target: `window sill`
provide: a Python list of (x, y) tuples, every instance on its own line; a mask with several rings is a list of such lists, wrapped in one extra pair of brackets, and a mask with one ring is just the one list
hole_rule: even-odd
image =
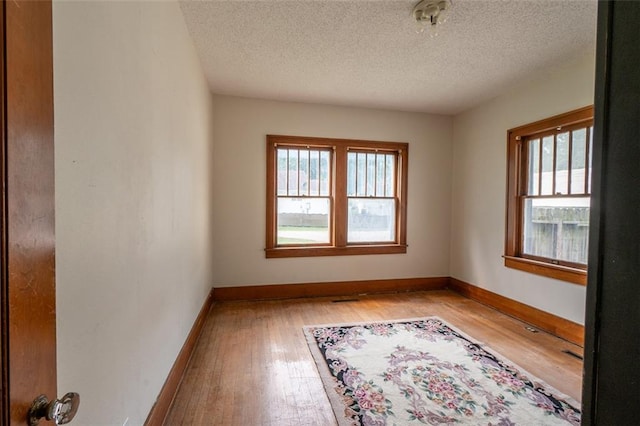
[(407, 245), (401, 245), (391, 244), (389, 245), (372, 245), (358, 246), (336, 247), (282, 247), (265, 249), (266, 258), (310, 257), (325, 256), (365, 255), (382, 254), (402, 254), (407, 252)]
[(523, 258), (510, 256), (503, 256), (506, 267), (512, 268), (531, 273), (568, 282), (580, 285), (586, 285), (587, 281), (587, 272), (583, 270), (564, 266), (550, 264)]

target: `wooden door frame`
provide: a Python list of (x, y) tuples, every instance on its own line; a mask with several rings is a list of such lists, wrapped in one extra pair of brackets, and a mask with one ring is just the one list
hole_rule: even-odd
[(5, 165), (6, 159), (6, 94), (5, 61), (5, 1), (0, 6), (0, 101), (0, 177), (2, 190), (0, 200), (0, 426), (9, 426), (10, 411), (8, 387), (9, 382), (8, 363), (8, 344), (9, 340), (8, 313), (8, 283), (6, 228), (6, 198), (4, 189), (6, 180), (6, 169)]
[(41, 394), (56, 398), (55, 250), (54, 219), (55, 200), (54, 187), (54, 159), (52, 8), (51, 0), (34, 1), (2, 2), (0, 6), (0, 148), (0, 176), (2, 192), (0, 199), (0, 314), (2, 321), (0, 328), (1, 379), (0, 384), (0, 426), (21, 426), (27, 424), (27, 412), (34, 398)]

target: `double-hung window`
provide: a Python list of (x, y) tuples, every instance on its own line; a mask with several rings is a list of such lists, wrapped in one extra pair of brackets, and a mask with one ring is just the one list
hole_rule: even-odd
[(404, 143), (267, 135), (267, 212), (266, 257), (282, 257), (406, 253), (406, 224), (408, 144)]
[(507, 228), (505, 250), (505, 266), (580, 284), (585, 284), (588, 252), (589, 216), (591, 184), (591, 161), (593, 126), (593, 107), (587, 107), (514, 129), (508, 131)]

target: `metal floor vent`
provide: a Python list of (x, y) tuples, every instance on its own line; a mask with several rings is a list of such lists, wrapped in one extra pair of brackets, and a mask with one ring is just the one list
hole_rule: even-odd
[(562, 352), (568, 355), (578, 359), (581, 360), (583, 360), (583, 356), (580, 355), (573, 352), (569, 350), (563, 350)]
[(337, 303), (354, 302), (358, 302), (361, 300), (353, 298), (355, 299), (344, 299), (332, 300), (332, 303)]

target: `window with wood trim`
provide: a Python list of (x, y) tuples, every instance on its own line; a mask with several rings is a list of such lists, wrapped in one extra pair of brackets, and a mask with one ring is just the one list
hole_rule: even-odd
[(593, 126), (593, 107), (586, 107), (581, 109), (513, 129), (508, 131), (507, 223), (505, 251), (505, 266), (579, 284), (586, 284), (591, 177), (591, 161)]
[(266, 257), (288, 257), (406, 253), (406, 224), (408, 145), (404, 143), (267, 135), (267, 210)]

